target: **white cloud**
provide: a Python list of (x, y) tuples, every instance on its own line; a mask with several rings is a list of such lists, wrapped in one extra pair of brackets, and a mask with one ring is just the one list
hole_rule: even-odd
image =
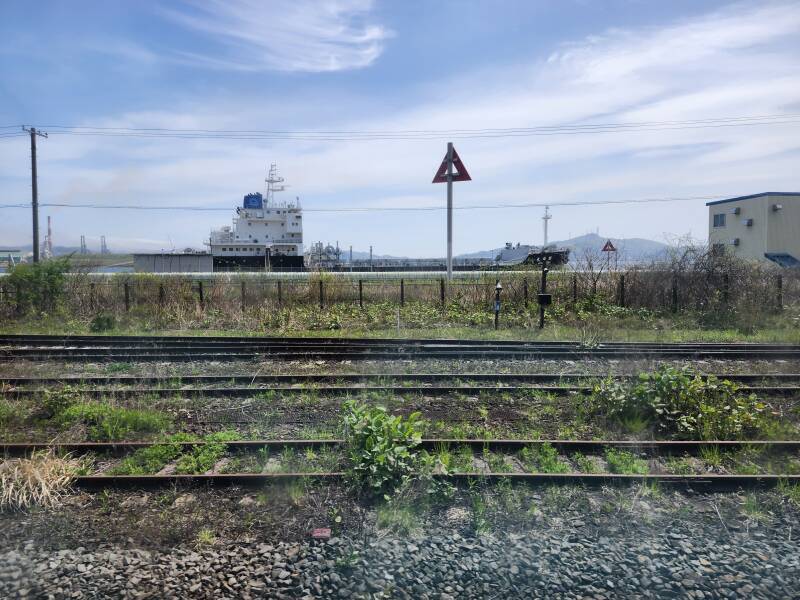
[(186, 0), (183, 9), (163, 8), (162, 13), (180, 25), (209, 37), (226, 49), (222, 55), (182, 51), (178, 54), (188, 63), (215, 68), (255, 71), (268, 70), (314, 72), (328, 72), (362, 68), (371, 65), (380, 55), (390, 32), (382, 26), (371, 22), (372, 0), (273, 0), (269, 2), (258, 0)]

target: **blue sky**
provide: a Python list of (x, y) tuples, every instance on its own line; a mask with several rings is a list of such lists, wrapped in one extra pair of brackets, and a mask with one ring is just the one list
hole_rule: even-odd
[[(570, 123), (625, 123), (800, 113), (800, 6), (796, 2), (596, 1), (327, 1), (11, 2), (0, 3), (0, 125), (35, 125), (54, 134), (39, 143), (40, 202), (231, 207), (231, 212), (160, 212), (42, 208), (54, 218), (56, 245), (76, 245), (82, 233), (95, 246), (102, 234), (115, 250), (201, 247), (211, 227), (228, 224), (241, 195), (262, 189), (266, 166), (274, 161), (291, 186), (284, 196), (300, 196), (305, 209), (444, 205), (444, 186), (429, 183), (445, 150), (445, 140), (319, 141), (153, 139), (56, 135), (58, 125), (101, 127), (387, 131), (529, 127)], [(474, 180), (456, 185), (456, 206), (729, 195), (800, 190), (798, 123), (779, 125), (459, 140), (456, 145)], [(445, 216), (441, 211), (337, 213), (308, 211), (305, 221), (305, 244), (318, 240), (384, 253), (423, 256), (443, 255)], [(606, 236), (666, 239), (689, 235), (702, 240), (707, 228), (704, 200), (658, 204), (552, 207), (551, 240), (598, 230)], [(498, 247), (506, 241), (542, 243), (541, 208), (456, 211), (455, 253)], [(30, 196), (29, 153), (27, 138), (0, 138), (0, 204), (27, 202)], [(29, 210), (0, 207), (0, 247), (29, 242)]]

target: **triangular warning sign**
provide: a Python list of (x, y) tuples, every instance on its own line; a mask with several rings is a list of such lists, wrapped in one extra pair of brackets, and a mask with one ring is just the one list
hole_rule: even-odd
[[(471, 178), (454, 147), (453, 150), (453, 170), (452, 181), (471, 181)], [(448, 179), (447, 174), (447, 156), (446, 154), (432, 182), (433, 183), (446, 183)]]
[(617, 250), (610, 240), (608, 240), (605, 244), (602, 249), (603, 252), (616, 252)]

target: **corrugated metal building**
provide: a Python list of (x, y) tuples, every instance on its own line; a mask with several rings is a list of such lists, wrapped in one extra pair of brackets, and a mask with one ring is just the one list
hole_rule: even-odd
[(134, 254), (134, 272), (168, 273), (172, 272), (179, 273), (197, 272), (208, 273), (213, 272), (213, 258), (211, 254), (203, 253), (160, 253), (156, 254)]

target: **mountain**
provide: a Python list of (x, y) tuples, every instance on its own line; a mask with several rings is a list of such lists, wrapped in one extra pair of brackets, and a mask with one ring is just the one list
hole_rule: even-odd
[[(605, 238), (593, 233), (559, 241), (554, 241), (549, 245), (559, 248), (566, 248), (570, 249), (572, 257), (579, 257), (588, 252), (601, 252), (606, 241), (610, 240), (619, 253), (619, 259), (631, 262), (640, 262), (656, 258), (663, 257), (670, 246), (657, 241), (640, 238)], [(458, 258), (484, 258), (493, 260), (500, 252), (502, 248), (475, 252), (458, 255)]]

